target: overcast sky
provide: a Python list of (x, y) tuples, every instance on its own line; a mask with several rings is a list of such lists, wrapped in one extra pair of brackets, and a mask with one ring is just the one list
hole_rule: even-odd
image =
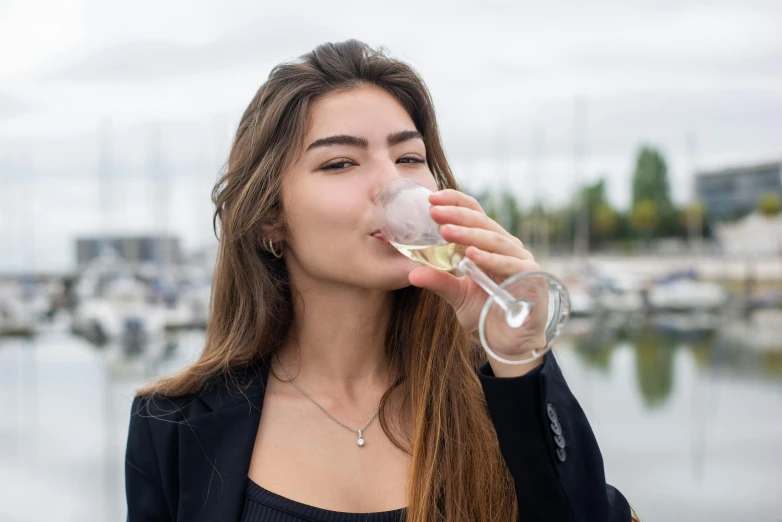
[[(561, 203), (570, 197), (578, 180), (608, 179), (611, 202), (622, 208), (628, 204), (634, 156), (642, 143), (659, 147), (668, 161), (674, 197), (679, 203), (690, 199), (693, 167), (705, 168), (782, 159), (782, 1), (691, 2), (687, 0), (646, 2), (459, 2), (454, 0), (403, 2), (132, 1), (0, 1), (0, 271), (30, 267), (59, 270), (73, 266), (72, 237), (107, 230), (142, 232), (165, 228), (181, 236), (187, 248), (206, 243), (210, 239), (209, 189), (227, 149), (234, 124), (274, 64), (305, 53), (321, 42), (356, 38), (387, 48), (419, 69), (433, 93), (447, 152), (458, 178), (472, 191), (503, 182), (525, 202)], [(112, 182), (106, 205), (101, 206), (97, 178), (101, 139)], [(574, 138), (580, 135), (586, 155), (578, 168), (574, 166)], [(580, 99), (583, 133), (574, 132), (575, 99)], [(159, 143), (162, 152), (156, 161), (150, 143)], [(168, 199), (168, 212), (154, 202)]]

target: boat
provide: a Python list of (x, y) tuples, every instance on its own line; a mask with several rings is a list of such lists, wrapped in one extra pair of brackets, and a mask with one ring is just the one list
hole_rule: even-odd
[(165, 319), (164, 304), (153, 302), (148, 286), (138, 278), (130, 266), (112, 249), (104, 248), (102, 252), (85, 267), (74, 286), (77, 302), (73, 315), (72, 329), (96, 344), (114, 343), (141, 345), (163, 334), (165, 330)]
[(657, 279), (653, 282), (648, 291), (648, 305), (650, 309), (657, 311), (685, 312), (698, 311), (719, 311), (728, 303), (728, 294), (721, 286), (715, 283), (700, 280), (694, 268), (682, 271), (672, 272)]
[(52, 309), (52, 302), (44, 285), (36, 281), (23, 278), (0, 281), (0, 336), (31, 336), (37, 333), (39, 324), (48, 318)]
[(621, 313), (634, 313), (643, 311), (646, 307), (643, 295), (645, 285), (641, 279), (612, 265), (605, 265), (598, 267), (590, 265), (585, 268), (584, 274), (590, 281), (591, 291), (602, 312)]

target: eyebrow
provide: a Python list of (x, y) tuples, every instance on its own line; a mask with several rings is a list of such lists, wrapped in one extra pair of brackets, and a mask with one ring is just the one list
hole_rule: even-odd
[[(344, 145), (357, 147), (367, 149), (369, 144), (366, 138), (341, 134), (318, 139), (313, 142), (307, 147), (306, 151), (319, 147), (338, 145)], [(414, 139), (419, 139), (423, 140), (423, 136), (419, 131), (409, 130), (405, 130), (392, 133), (387, 136), (387, 145), (392, 146)]]

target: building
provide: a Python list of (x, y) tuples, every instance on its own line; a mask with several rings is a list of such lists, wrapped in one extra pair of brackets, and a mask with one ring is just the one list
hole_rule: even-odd
[(714, 230), (714, 234), (725, 254), (744, 257), (777, 256), (782, 255), (782, 215), (767, 217), (754, 213), (734, 222), (728, 223), (716, 223)]
[(758, 200), (765, 194), (773, 193), (782, 197), (782, 161), (757, 165), (729, 168), (715, 171), (701, 172), (696, 173), (696, 193), (698, 198), (705, 206), (709, 220), (719, 220), (732, 219), (748, 214), (757, 208)]
[(98, 256), (103, 247), (110, 247), (126, 261), (132, 265), (151, 264), (179, 264), (182, 260), (182, 256), (179, 239), (175, 237), (157, 236), (97, 236), (76, 238), (76, 259), (77, 267), (81, 269)]

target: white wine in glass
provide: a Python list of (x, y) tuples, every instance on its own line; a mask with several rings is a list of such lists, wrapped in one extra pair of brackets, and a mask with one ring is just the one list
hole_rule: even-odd
[(456, 255), (464, 259), (466, 247), (455, 243), (443, 243), (432, 245), (407, 245), (389, 241), (394, 247), (407, 257), (416, 262), (429, 266), (438, 270), (449, 271), (454, 270), (454, 265), (452, 261)]

